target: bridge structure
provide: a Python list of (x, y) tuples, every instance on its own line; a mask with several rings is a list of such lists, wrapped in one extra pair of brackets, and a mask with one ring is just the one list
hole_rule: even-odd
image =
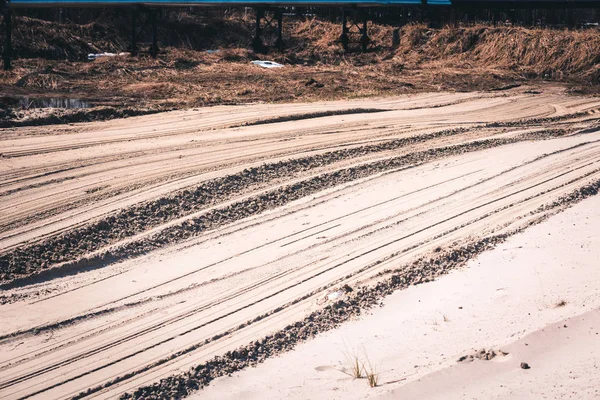
[(283, 10), (292, 7), (340, 7), (342, 20), (340, 42), (347, 51), (352, 38), (357, 38), (363, 51), (367, 48), (369, 42), (368, 31), (368, 14), (363, 10), (374, 7), (420, 7), (425, 16), (429, 7), (436, 8), (469, 9), (486, 8), (516, 9), (537, 8), (600, 8), (600, 0), (0, 0), (0, 11), (3, 17), (4, 42), (2, 58), (5, 70), (10, 69), (13, 56), (12, 37), (12, 13), (14, 9), (49, 8), (125, 8), (131, 9), (131, 41), (130, 50), (132, 55), (136, 55), (138, 51), (137, 39), (139, 31), (138, 22), (141, 15), (145, 15), (150, 23), (152, 39), (149, 53), (155, 58), (158, 54), (158, 46), (157, 23), (159, 10), (168, 7), (206, 7), (241, 6), (254, 8), (256, 12), (255, 34), (252, 40), (252, 45), (255, 51), (260, 52), (266, 50), (261, 37), (266, 30), (274, 30), (278, 36), (274, 46), (279, 49), (283, 48), (282, 28)]

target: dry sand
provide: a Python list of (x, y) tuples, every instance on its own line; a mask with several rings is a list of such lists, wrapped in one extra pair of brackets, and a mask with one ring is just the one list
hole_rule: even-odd
[[(110, 122), (5, 130), (1, 139), (0, 281), (0, 398), (114, 398), (127, 393), (140, 397), (184, 396), (216, 378), (291, 349), (296, 342), (337, 326), (387, 293), (378, 282), (392, 280), (394, 289), (429, 280), (456, 267), (501, 239), (597, 192), (600, 182), (600, 99), (567, 96), (560, 88), (544, 87), (538, 95), (521, 88), (499, 93), (440, 93), (345, 102), (208, 108), (197, 111), (181, 111)], [(448, 346), (435, 337), (448, 330), (438, 312), (429, 312), (418, 329), (430, 329), (430, 342)], [(466, 339), (441, 350), (449, 367), (458, 353), (478, 344)], [(343, 304), (330, 295), (346, 285), (354, 289)], [(495, 286), (501, 277), (515, 281), (513, 273), (495, 273), (484, 280)], [(314, 112), (356, 110), (351, 114), (324, 116)], [(529, 319), (538, 328), (552, 321)], [(535, 291), (525, 280), (519, 280), (523, 290)], [(292, 121), (273, 122), (283, 116), (293, 116)], [(325, 376), (340, 373), (325, 366)], [(458, 316), (448, 310), (451, 326)], [(563, 310), (572, 310), (576, 295)], [(397, 296), (414, 296), (412, 289)], [(410, 363), (429, 365), (422, 359)]]
[[(590, 399), (600, 397), (600, 254), (597, 249), (600, 238), (600, 197), (587, 200), (539, 225), (513, 237), (492, 251), (483, 254), (460, 270), (433, 282), (415, 286), (387, 297), (383, 307), (360, 319), (299, 346), (296, 350), (229, 378), (221, 378), (192, 398), (215, 399), (276, 399), (353, 399), (372, 398), (391, 399)], [(364, 362), (368, 358), (379, 374), (379, 387), (369, 388), (366, 379), (354, 379), (346, 374), (350, 369), (350, 360), (357, 354)], [(476, 358), (458, 362), (462, 356), (478, 354), (482, 349), (493, 350), (498, 354), (489, 361)], [(530, 369), (525, 370), (520, 367), (521, 362), (529, 363)]]

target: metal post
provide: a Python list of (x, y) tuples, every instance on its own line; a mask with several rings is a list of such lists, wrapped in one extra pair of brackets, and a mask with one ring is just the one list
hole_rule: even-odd
[(282, 24), (283, 14), (281, 9), (277, 9), (276, 13), (277, 21), (277, 39), (275, 45), (278, 50), (281, 51), (283, 50), (282, 28)]
[(456, 15), (456, 12), (454, 7), (452, 7), (451, 10), (451, 17), (450, 15), (451, 23), (452, 27), (456, 29), (458, 26)]
[(366, 16), (363, 16), (363, 24), (360, 41), (362, 50), (364, 52), (366, 51), (370, 40), (368, 36), (368, 21)]
[(6, 70), (10, 70), (12, 67), (11, 63), (12, 55), (12, 30), (11, 11), (7, 7), (3, 12), (4, 16), (5, 34), (5, 46), (3, 54), (4, 68)]
[(154, 58), (158, 57), (157, 56), (159, 51), (157, 39), (157, 15), (158, 11), (154, 9), (150, 10), (149, 9), (151, 19), (152, 29), (152, 43), (150, 51), (151, 56)]
[(136, 22), (137, 24), (138, 11), (137, 7), (133, 7), (132, 10), (131, 31), (131, 55), (133, 56), (137, 55), (138, 51), (137, 46), (137, 31)]
[(401, 28), (397, 28), (393, 30), (392, 41), (392, 47), (396, 48), (400, 46), (401, 40)]
[(571, 29), (575, 27), (574, 9), (570, 8), (568, 9), (567, 10), (567, 27)]
[(342, 9), (342, 33), (340, 37), (340, 41), (344, 50), (348, 52), (349, 42), (348, 29), (347, 22), (347, 18), (346, 11)]
[(264, 48), (261, 37), (262, 32), (261, 27), (261, 21), (264, 15), (264, 10), (261, 8), (256, 8), (256, 18), (255, 31), (255, 35), (252, 41), (252, 46), (254, 51), (258, 53), (262, 52)]

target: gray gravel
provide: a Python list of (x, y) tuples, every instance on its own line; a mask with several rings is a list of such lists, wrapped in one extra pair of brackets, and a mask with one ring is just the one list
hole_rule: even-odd
[[(209, 384), (212, 380), (261, 363), (269, 357), (291, 350), (299, 343), (311, 339), (319, 333), (333, 329), (345, 322), (380, 304), (383, 298), (397, 290), (429, 281), (454, 269), (462, 266), (479, 254), (494, 247), (525, 228), (524, 227), (503, 234), (487, 237), (462, 247), (446, 249), (437, 248), (434, 257), (424, 258), (390, 272), (388, 277), (375, 285), (355, 288), (351, 291), (346, 287), (346, 298), (314, 312), (302, 320), (292, 324), (273, 334), (212, 359), (185, 372), (167, 377), (153, 384), (141, 387), (131, 393), (124, 394), (120, 399), (150, 399), (181, 398)], [(538, 210), (543, 214), (528, 224), (536, 224), (548, 218), (549, 214), (542, 212), (552, 210), (559, 211), (586, 198), (597, 194), (600, 187), (600, 179), (560, 198), (556, 202)], [(125, 376), (119, 377), (101, 386), (89, 389), (72, 398), (79, 399), (159, 365), (196, 349), (231, 332), (224, 332), (223, 334), (198, 344)], [(271, 313), (247, 322), (243, 327), (272, 314)]]
[(86, 226), (34, 244), (19, 247), (0, 256), (0, 288), (5, 289), (24, 284), (36, 279), (44, 279), (44, 274), (70, 273), (87, 268), (96, 268), (124, 259), (141, 255), (166, 245), (183, 241), (207, 231), (285, 204), (324, 189), (391, 169), (411, 167), (438, 159), (525, 140), (543, 139), (556, 136), (556, 130), (532, 133), (509, 139), (488, 139), (464, 144), (431, 149), (335, 171), (272, 190), (225, 207), (211, 210), (200, 216), (167, 228), (154, 235), (103, 251), (93, 257), (85, 255), (167, 222), (197, 212), (225, 201), (245, 190), (286, 177), (293, 177), (303, 172), (344, 159), (381, 151), (391, 150), (440, 137), (463, 133), (465, 129), (459, 128), (408, 138), (394, 140), (379, 144), (335, 151), (309, 157), (278, 162), (244, 170), (239, 173), (208, 181), (195, 188), (178, 192), (171, 196), (133, 206)]
[(293, 177), (311, 169), (331, 164), (341, 160), (383, 151), (392, 150), (442, 137), (464, 133), (466, 129), (453, 129), (407, 138), (388, 141), (383, 143), (329, 152), (323, 154), (262, 165), (241, 171), (235, 174), (207, 181), (194, 188), (181, 191), (154, 201), (144, 202), (127, 208), (88, 225), (48, 239), (38, 243), (25, 245), (0, 255), (0, 283), (6, 283), (18, 278), (22, 278), (50, 268), (54, 265), (75, 260), (83, 255), (170, 221), (188, 215), (230, 199), (237, 194), (282, 178)]

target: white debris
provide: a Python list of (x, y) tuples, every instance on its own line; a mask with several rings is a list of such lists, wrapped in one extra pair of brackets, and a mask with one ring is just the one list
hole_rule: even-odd
[(99, 53), (93, 54), (95, 53), (89, 53), (88, 56), (88, 60), (91, 61), (95, 60), (95, 59), (103, 57), (107, 57), (124, 56), (130, 54), (125, 52), (117, 53), (110, 53), (106, 52), (104, 53)]
[(336, 300), (340, 298), (344, 295), (345, 292), (342, 290), (338, 290), (338, 291), (331, 293), (330, 292), (327, 296), (328, 300), (332, 301)]
[(258, 60), (256, 61), (252, 61), (252, 63), (258, 66), (265, 68), (280, 68), (285, 66), (276, 62), (270, 61), (264, 61)]

